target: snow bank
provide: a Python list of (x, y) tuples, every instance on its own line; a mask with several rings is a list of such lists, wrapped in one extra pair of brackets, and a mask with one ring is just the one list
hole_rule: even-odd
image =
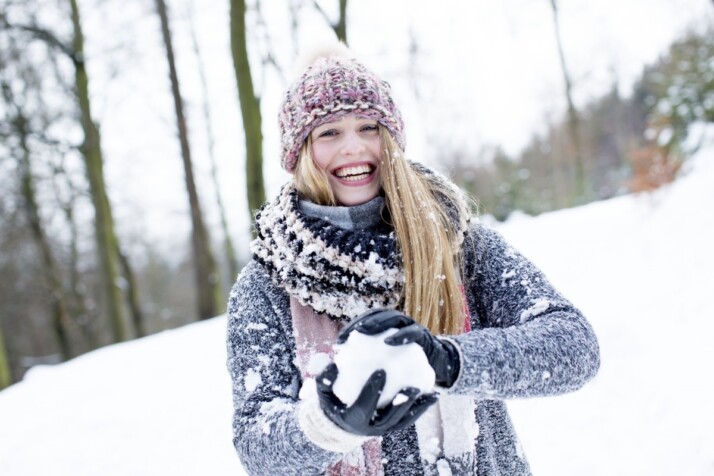
[(53, 367), (34, 367), (28, 372), (24, 381), (0, 392), (0, 474), (5, 476), (45, 475), (66, 476), (95, 475), (149, 475), (244, 474), (232, 446), (231, 414), (232, 408), (230, 382), (225, 364), (225, 317), (220, 317), (134, 341), (106, 347)]
[(707, 475), (714, 474), (714, 413), (710, 408), (709, 376), (714, 358), (714, 302), (711, 295), (714, 290), (714, 212), (714, 148), (708, 148), (692, 159), (684, 176), (671, 186), (651, 194), (623, 197), (531, 218), (522, 217), (499, 228), (509, 241), (537, 263), (560, 290), (586, 313), (601, 341), (602, 365), (598, 377), (580, 392), (556, 398), (512, 402), (508, 404), (535, 474), (554, 475)]

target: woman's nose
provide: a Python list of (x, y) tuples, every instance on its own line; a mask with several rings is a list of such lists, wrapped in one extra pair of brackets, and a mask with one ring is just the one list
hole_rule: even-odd
[(343, 135), (343, 139), (342, 143), (341, 152), (346, 155), (352, 155), (360, 153), (364, 150), (364, 141), (357, 133), (353, 132), (348, 132)]

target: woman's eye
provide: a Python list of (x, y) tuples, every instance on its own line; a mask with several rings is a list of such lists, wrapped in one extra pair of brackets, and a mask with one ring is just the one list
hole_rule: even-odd
[(337, 135), (337, 131), (333, 129), (329, 129), (318, 133), (318, 137), (331, 137)]
[(378, 130), (378, 126), (375, 124), (369, 124), (362, 127), (362, 129), (363, 131), (368, 132), (376, 131)]

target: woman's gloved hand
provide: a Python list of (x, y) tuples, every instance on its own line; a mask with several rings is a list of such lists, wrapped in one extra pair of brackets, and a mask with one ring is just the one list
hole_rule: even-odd
[(439, 397), (434, 393), (418, 396), (419, 390), (412, 387), (405, 388), (399, 392), (405, 395), (407, 400), (399, 404), (390, 403), (386, 407), (378, 409), (377, 404), (386, 380), (386, 373), (382, 370), (375, 371), (370, 377), (364, 386), (356, 401), (349, 407), (336, 397), (332, 389), (338, 374), (337, 366), (333, 363), (328, 366), (316, 379), (317, 392), (321, 408), (328, 418), (341, 428), (351, 433), (366, 436), (380, 436), (390, 432), (402, 429), (414, 423)]
[(437, 385), (444, 387), (451, 387), (458, 376), (460, 369), (459, 353), (454, 344), (446, 340), (435, 337), (429, 330), (418, 324), (410, 317), (399, 311), (383, 309), (374, 309), (354, 320), (341, 331), (338, 337), (338, 343), (344, 343), (351, 332), (356, 331), (369, 335), (379, 334), (391, 328), (399, 329), (398, 332), (383, 341), (389, 345), (402, 345), (410, 343), (416, 343), (422, 347), (429, 362), (435, 373)]

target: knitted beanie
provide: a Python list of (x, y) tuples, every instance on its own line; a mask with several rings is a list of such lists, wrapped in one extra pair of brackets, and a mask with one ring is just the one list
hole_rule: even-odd
[(393, 101), (389, 84), (378, 77), (355, 59), (336, 55), (317, 57), (288, 89), (284, 96), (279, 115), (279, 124), (282, 148), (281, 161), (283, 167), (290, 173), (294, 171), (302, 145), (312, 130), (322, 124), (336, 120), (347, 114), (355, 114), (359, 117), (373, 119), (388, 129), (400, 148), (405, 149), (404, 125), (399, 111)]

